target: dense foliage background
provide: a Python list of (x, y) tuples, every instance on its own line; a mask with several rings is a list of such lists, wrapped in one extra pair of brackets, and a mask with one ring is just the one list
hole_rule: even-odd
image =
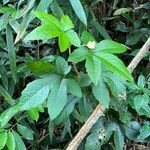
[(68, 144), (86, 121), (98, 103), (102, 104), (106, 109), (104, 115), (100, 118), (80, 145), (79, 150), (100, 150), (145, 149), (149, 150), (150, 134), (150, 73), (149, 52), (140, 63), (131, 76), (126, 67), (134, 57), (150, 35), (150, 3), (146, 0), (121, 1), (117, 0), (23, 0), (0, 0), (0, 149), (19, 150), (38, 149), (42, 150), (51, 149), (66, 149)]

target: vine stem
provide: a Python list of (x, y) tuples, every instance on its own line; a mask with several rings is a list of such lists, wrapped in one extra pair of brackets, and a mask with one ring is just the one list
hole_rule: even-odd
[[(97, 121), (103, 114), (105, 110), (102, 105), (98, 104), (95, 109), (91, 115), (87, 120), (86, 122), (79, 131), (72, 141), (71, 141), (66, 150), (77, 150), (80, 144), (85, 137), (93, 126)], [(135, 69), (138, 64), (144, 57), (149, 50), (150, 48), (150, 36), (138, 53), (133, 59), (129, 65), (128, 66), (128, 70), (132, 73), (134, 69)]]
[[(71, 63), (73, 64), (73, 67), (78, 77), (79, 77), (79, 72), (77, 68), (75, 63)], [(71, 47), (68, 48), (69, 52), (69, 56), (71, 53)]]

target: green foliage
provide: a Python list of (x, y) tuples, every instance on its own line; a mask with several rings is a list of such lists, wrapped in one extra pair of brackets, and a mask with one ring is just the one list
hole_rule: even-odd
[(0, 102), (0, 149), (16, 150), (37, 149), (65, 149), (70, 141), (76, 134), (89, 117), (99, 102), (105, 109), (104, 116), (101, 117), (92, 128), (87, 136), (82, 142), (79, 149), (91, 150), (104, 149), (109, 150), (113, 149), (117, 150), (130, 149), (133, 143), (139, 144), (148, 145), (150, 140), (150, 87), (149, 64), (149, 51), (146, 55), (135, 71), (134, 70), (133, 77), (126, 67), (136, 54), (150, 35), (150, 16), (149, 11), (150, 7), (150, 3), (144, 0), (141, 5), (140, 1), (122, 1), (115, 0), (107, 2), (103, 1), (87, 0), (71, 0), (67, 1), (55, 0), (32, 0), (28, 1), (22, 0), (4, 0), (0, 2)]

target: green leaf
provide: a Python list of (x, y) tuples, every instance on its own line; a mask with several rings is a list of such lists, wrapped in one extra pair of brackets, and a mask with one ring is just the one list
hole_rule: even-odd
[(74, 26), (72, 21), (69, 17), (69, 16), (66, 15), (61, 18), (61, 23), (63, 31), (66, 31), (72, 29)]
[(19, 110), (28, 110), (32, 108), (34, 108), (38, 106), (44, 102), (47, 98), (50, 90), (50, 86), (53, 80), (57, 80), (57, 76), (52, 76), (48, 78), (38, 79), (28, 84), (26, 88), (24, 89), (20, 98), (20, 100), (19, 104), (21, 105), (21, 109)]
[(67, 61), (62, 57), (58, 56), (56, 59), (56, 63), (55, 63), (57, 71), (58, 74), (62, 75), (66, 75), (70, 72), (71, 68), (71, 66), (69, 66)]
[(18, 133), (14, 131), (13, 130), (14, 139), (15, 137), (16, 146), (16, 150), (26, 150), (26, 147), (22, 139)]
[(101, 149), (101, 145), (98, 137), (99, 135), (98, 136), (99, 133), (98, 132), (94, 132), (92, 133), (87, 137), (85, 145), (85, 150), (97, 150)]
[(108, 68), (109, 69), (114, 72), (120, 75), (126, 79), (132, 82), (133, 82), (133, 80), (132, 76), (121, 60), (114, 55), (112, 54), (107, 53), (95, 52), (94, 54), (101, 62), (105, 64)]
[(128, 49), (123, 45), (121, 44), (111, 40), (104, 40), (96, 44), (96, 48), (93, 50), (96, 51), (108, 53), (122, 53), (126, 51)]
[(77, 34), (74, 30), (70, 30), (66, 32), (66, 34), (70, 43), (75, 46), (78, 47), (82, 46), (81, 45), (80, 39), (79, 38)]
[(71, 95), (72, 96), (68, 96), (68, 98), (67, 103), (62, 111), (59, 115), (54, 121), (56, 125), (58, 125), (64, 122), (67, 118), (72, 112), (76, 103), (81, 99), (79, 98), (75, 98), (75, 97)]
[(70, 46), (70, 43), (67, 35), (65, 35), (67, 34), (62, 32), (60, 36), (59, 37), (59, 47), (61, 52), (65, 52)]
[(43, 75), (51, 73), (56, 71), (56, 67), (52, 64), (46, 61), (42, 60), (31, 60), (33, 61), (29, 61), (26, 63), (28, 68), (35, 74), (38, 75)]
[(140, 75), (138, 79), (138, 82), (137, 83), (140, 88), (144, 88), (145, 84), (145, 77), (142, 75)]
[(72, 62), (77, 63), (86, 59), (88, 53), (88, 49), (85, 47), (81, 47), (79, 48), (74, 50), (72, 54), (71, 52), (71, 54), (68, 59), (68, 60)]
[(92, 82), (93, 82), (96, 86), (100, 78), (101, 72), (101, 63), (99, 59), (97, 57), (93, 56), (91, 55), (93, 54), (89, 54), (86, 59), (86, 65), (85, 63), (86, 69), (86, 70)]
[(123, 150), (124, 146), (124, 136), (119, 127), (118, 128), (116, 132), (115, 130), (114, 137), (114, 141), (116, 150)]
[(38, 27), (28, 34), (24, 39), (24, 41), (35, 40), (48, 40), (59, 36), (61, 33), (60, 29), (56, 26), (53, 26), (49, 24), (45, 24), (43, 25)]
[(7, 143), (6, 143), (8, 150), (15, 150), (16, 146), (15, 139), (13, 134), (10, 130), (8, 133)]
[(49, 27), (55, 27), (56, 28), (57, 26), (57, 29), (62, 29), (61, 24), (61, 22), (55, 17), (47, 13), (38, 11), (35, 11), (34, 13), (36, 16), (37, 17), (43, 22), (46, 24), (52, 25)]
[(91, 23), (94, 28), (101, 34), (103, 38), (107, 39), (111, 39), (111, 38), (105, 28), (98, 23), (97, 21), (93, 20), (92, 19)]
[(9, 25), (8, 25), (6, 29), (6, 36), (7, 46), (8, 54), (10, 65), (11, 72), (13, 77), (14, 82), (16, 83), (17, 81), (17, 74), (16, 61), (16, 57), (14, 45), (13, 36), (12, 31)]
[(9, 103), (14, 103), (14, 100), (13, 99), (7, 91), (0, 85), (0, 93), (3, 97), (4, 95), (5, 100)]
[(107, 88), (105, 83), (104, 83), (103, 79), (100, 78), (100, 79), (97, 85), (95, 87), (95, 84), (92, 88), (93, 93), (95, 97), (100, 103), (101, 104), (106, 108), (110, 107), (109, 106), (110, 99), (109, 94), (108, 88)]
[(140, 130), (140, 134), (137, 138), (137, 139), (144, 140), (144, 139), (149, 137), (150, 135), (150, 124), (148, 123), (147, 123), (141, 127)]
[(14, 105), (16, 106), (11, 107), (3, 112), (0, 117), (0, 126), (3, 128), (9, 121), (14, 115), (18, 113), (20, 107), (18, 105)]
[(142, 94), (144, 95), (138, 95), (134, 97), (134, 105), (137, 111), (141, 110), (140, 109), (140, 108), (144, 108), (144, 110), (147, 105), (148, 107), (149, 101), (149, 96), (146, 94)]
[(78, 97), (82, 97), (82, 93), (81, 89), (79, 85), (76, 81), (76, 80), (69, 78), (67, 80), (67, 84), (68, 92)]
[(76, 14), (81, 21), (87, 26), (87, 20), (85, 12), (80, 1), (81, 0), (72, 1), (74, 0), (69, 0)]
[(51, 120), (54, 120), (60, 113), (63, 109), (67, 102), (67, 83), (66, 79), (62, 79), (64, 80), (57, 80), (57, 81), (55, 80), (52, 85), (50, 95), (49, 93), (47, 106), (48, 108), (48, 112)]
[(34, 120), (37, 121), (39, 118), (39, 113), (37, 109), (38, 108), (32, 108), (31, 110), (27, 110), (28, 115)]
[(6, 131), (4, 132), (0, 132), (0, 140), (1, 138), (0, 146), (0, 150), (3, 149), (6, 144), (7, 140), (7, 132)]
[(130, 8), (120, 8), (116, 10), (113, 14), (114, 16), (124, 14), (122, 13), (126, 13), (132, 11), (132, 9)]
[(81, 41), (82, 39), (83, 44), (86, 44), (90, 41), (95, 41), (96, 42), (95, 38), (92, 36), (90, 32), (86, 31), (84, 31), (81, 36)]
[(29, 140), (33, 140), (33, 134), (34, 132), (29, 128), (25, 126), (18, 124), (17, 127), (18, 132), (25, 138)]

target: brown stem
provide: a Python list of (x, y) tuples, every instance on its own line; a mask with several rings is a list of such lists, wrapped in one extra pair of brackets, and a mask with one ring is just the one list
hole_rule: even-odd
[[(71, 63), (73, 64), (73, 67), (78, 77), (79, 77), (79, 73), (75, 63)], [(69, 47), (69, 56), (71, 53), (71, 47)]]
[[(82, 141), (85, 137), (92, 127), (103, 114), (103, 113), (105, 110), (102, 105), (98, 104), (94, 111), (83, 126), (82, 127), (72, 141), (71, 141), (66, 150), (77, 150), (78, 148), (78, 147)], [(131, 62), (128, 67), (128, 69), (130, 72), (134, 72), (133, 71), (138, 64), (143, 58), (148, 51), (149, 51), (150, 47), (150, 38), (148, 38), (148, 39), (144, 45), (143, 46), (138, 53)]]

